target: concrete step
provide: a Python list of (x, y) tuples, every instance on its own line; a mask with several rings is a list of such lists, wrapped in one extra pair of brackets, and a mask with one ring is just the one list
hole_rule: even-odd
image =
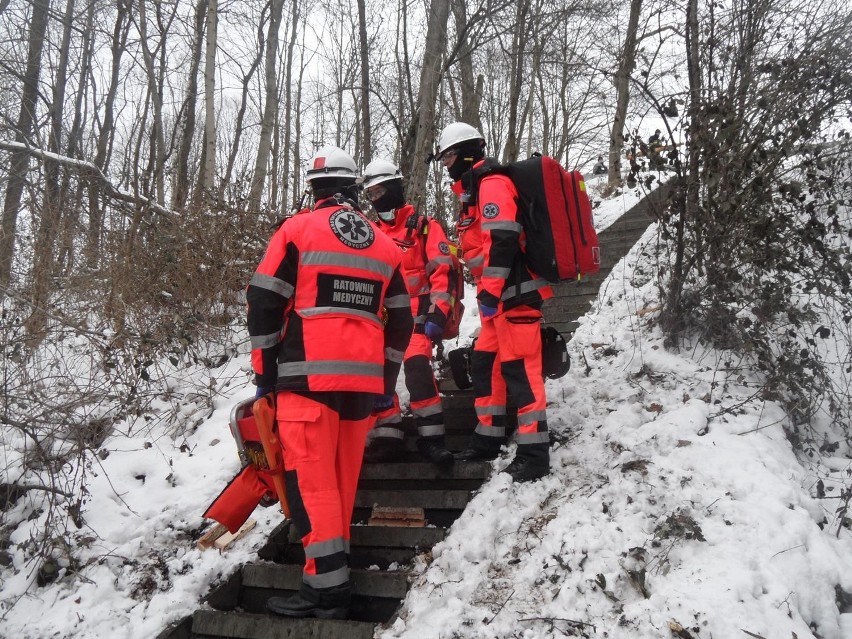
[(219, 638), (254, 639), (372, 639), (376, 623), (371, 622), (306, 619), (293, 619), (269, 615), (262, 615), (239, 612), (227, 612), (212, 610), (199, 610), (192, 617), (192, 635), (194, 639)]

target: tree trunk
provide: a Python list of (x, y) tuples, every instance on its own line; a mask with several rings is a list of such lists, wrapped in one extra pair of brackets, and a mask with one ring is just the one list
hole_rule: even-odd
[(284, 172), (282, 183), (284, 188), (281, 199), (283, 209), (289, 204), (291, 191), (295, 195), (297, 187), (293, 185), (292, 190), (287, 175), (290, 169), (291, 139), (293, 105), (292, 90), (292, 71), (295, 45), (297, 37), (297, 28), (299, 20), (299, 7), (298, 0), (292, 0), (290, 31), (285, 64), (284, 99), (284, 114), (283, 127), (284, 131), (282, 164)]
[(258, 209), (267, 175), (271, 145), (272, 134), (278, 108), (277, 62), (278, 58), (278, 32), (282, 18), (283, 0), (271, 0), (271, 10), (267, 41), (265, 63), (265, 104), (261, 124), (260, 137), (249, 198), (249, 205), (254, 211)]
[(298, 142), (301, 139), (301, 111), (300, 107), (303, 91), (303, 82), (306, 64), (303, 58), (301, 61), (296, 97), (294, 103), (296, 105), (293, 127), (294, 138), (297, 142), (293, 146), (292, 173), (292, 204), (291, 209), (294, 213), (299, 210), (303, 197), (303, 192), (300, 188), (301, 180), (301, 169), (300, 165), (301, 161), (300, 146)]
[(172, 209), (178, 209), (184, 206), (190, 189), (189, 176), (189, 158), (195, 133), (196, 123), (196, 109), (198, 97), (198, 72), (200, 67), (202, 44), (204, 40), (204, 29), (207, 7), (207, 0), (198, 0), (195, 11), (195, 38), (193, 43), (188, 72), (186, 96), (181, 110), (182, 124), (180, 131), (180, 139), (175, 167), (175, 176), (172, 197)]
[(205, 158), (199, 188), (199, 192), (204, 200), (213, 193), (216, 169), (216, 148), (217, 144), (216, 133), (215, 92), (216, 54), (218, 31), (218, 0), (209, 0), (206, 24), (206, 47), (204, 81), (205, 89), (205, 147), (204, 152)]
[(507, 126), (508, 136), (504, 149), (502, 161), (505, 163), (517, 160), (519, 148), (519, 112), (521, 97), (521, 92), (524, 85), (524, 56), (526, 48), (528, 21), (530, 4), (530, 0), (520, 0), (517, 5), (510, 60), (512, 67), (510, 79), (510, 88), (507, 100), (509, 108), (509, 114)]
[[(61, 209), (60, 194), (60, 164), (51, 160), (45, 160), (45, 190), (41, 218), (36, 235), (34, 249), (31, 296), (32, 312), (26, 323), (27, 332), (31, 335), (35, 335), (43, 329), (46, 318), (45, 310), (49, 293), (49, 283), (54, 270), (56, 241), (60, 224)], [(62, 153), (64, 110), (71, 33), (74, 11), (74, 0), (67, 0), (63, 20), (63, 33), (53, 83), (50, 110), (50, 131), (48, 141), (48, 150), (58, 155)]]
[(630, 76), (635, 66), (638, 24), (641, 12), (642, 0), (631, 0), (627, 30), (618, 68), (616, 72), (614, 82), (616, 93), (616, 107), (613, 119), (610, 141), (608, 160), (608, 186), (611, 190), (621, 184), (621, 161), (624, 143), (624, 129), (629, 100)]
[[(81, 61), (79, 77), (74, 105), (74, 117), (68, 139), (66, 155), (76, 158), (84, 146), (83, 137), (83, 130), (87, 123), (84, 117), (85, 98), (91, 85), (92, 75), (92, 65), (94, 58), (95, 28), (94, 30), (96, 3), (89, 3), (83, 33), (83, 42), (81, 48)], [(78, 232), (80, 214), (83, 209), (83, 197), (85, 189), (80, 187), (75, 195), (80, 204), (70, 208), (63, 217), (61, 242), (57, 262), (58, 268), (65, 274), (70, 274), (75, 266), (76, 254), (74, 250), (75, 237)], [(60, 193), (60, 202), (70, 195), (70, 173), (66, 171)]]
[(462, 0), (454, 0), (452, 6), (457, 33), (461, 34), (462, 41), (459, 46), (458, 57), (461, 82), (461, 99), (460, 120), (473, 126), (481, 132), (482, 128), (480, 109), (484, 79), (482, 75), (475, 77), (473, 69), (473, 59), (472, 50), (467, 35), (467, 18), (466, 3)]
[(362, 161), (365, 166), (371, 161), (372, 153), (371, 119), (370, 112), (370, 94), (369, 53), (367, 33), (365, 0), (357, 0), (359, 19), (359, 33), (361, 56), (361, 103), (362, 137), (361, 143)]
[[(164, 205), (164, 180), (165, 150), (163, 112), (163, 79), (165, 71), (162, 58), (166, 48), (166, 35), (164, 31), (160, 31), (160, 40), (154, 50), (149, 49), (149, 35), (148, 30), (149, 20), (145, 1), (141, 1), (137, 5), (139, 14), (138, 25), (140, 36), (139, 42), (147, 77), (148, 92), (152, 113), (152, 128), (148, 139), (149, 157), (143, 180), (143, 191), (145, 196), (152, 195), (158, 204)], [(158, 14), (158, 23), (162, 24), (159, 13), (161, 5), (156, 5)], [(155, 64), (155, 58), (159, 52), (160, 59)]]
[(420, 84), (420, 88), (417, 111), (414, 115), (416, 122), (416, 130), (411, 154), (403, 160), (408, 175), (407, 198), (417, 208), (421, 208), (425, 202), (427, 171), (427, 165), (424, 160), (428, 154), (434, 138), (436, 103), (440, 81), (441, 59), (445, 53), (447, 41), (447, 24), (449, 13), (449, 0), (431, 0)]
[[(114, 133), (114, 106), (120, 82), (121, 58), (124, 52), (130, 23), (128, 19), (128, 4), (126, 0), (119, 0), (116, 4), (116, 15), (111, 46), (111, 77), (103, 109), (103, 122), (98, 135), (94, 163), (97, 168), (106, 175), (106, 166)], [(101, 231), (103, 224), (103, 209), (98, 196), (100, 188), (94, 184), (89, 187), (88, 205), (89, 209), (89, 220), (88, 235), (85, 253), (88, 268), (94, 270), (100, 258), (100, 249)]]
[(688, 0), (686, 19), (686, 43), (689, 102), (687, 113), (689, 120), (687, 145), (688, 163), (685, 184), (678, 185), (678, 191), (675, 196), (675, 253), (663, 310), (661, 316), (662, 327), (670, 340), (676, 340), (683, 329), (683, 316), (682, 299), (685, 276), (686, 248), (686, 221), (697, 215), (700, 203), (700, 180), (701, 144), (700, 139), (702, 90), (699, 41), (698, 0)]
[[(32, 14), (31, 18), (26, 69), (24, 77), (21, 104), (15, 130), (15, 141), (22, 143), (28, 143), (33, 126), (39, 90), (38, 83), (41, 67), (41, 60), (43, 45), (49, 18), (50, 0), (32, 0)], [(29, 168), (29, 155), (24, 151), (11, 152), (0, 236), (0, 300), (4, 299), (6, 290), (11, 282), (11, 271), (14, 254), (17, 219)]]

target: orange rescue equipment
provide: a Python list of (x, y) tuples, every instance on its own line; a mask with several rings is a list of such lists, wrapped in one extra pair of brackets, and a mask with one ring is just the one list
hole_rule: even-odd
[(283, 456), (280, 441), (275, 431), (275, 421), (276, 411), (274, 397), (274, 393), (270, 393), (256, 400), (252, 408), (258, 432), (267, 463), (268, 472), (271, 476), (280, 504), (282, 512), (286, 518), (290, 518), (290, 512), (286, 497), (284, 478), (284, 469)]
[(226, 527), (232, 533), (236, 532), (248, 518), (259, 503), (277, 497), (286, 518), (291, 517), (285, 494), (284, 480), (283, 454), (275, 429), (275, 408), (273, 395), (269, 394), (259, 399), (246, 400), (234, 407), (231, 417), (231, 430), (236, 442), (240, 458), (244, 465), (236, 476), (216, 498), (202, 516), (214, 520)]

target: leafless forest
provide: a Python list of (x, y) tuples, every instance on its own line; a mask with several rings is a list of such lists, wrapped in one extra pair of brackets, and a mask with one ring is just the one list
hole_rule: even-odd
[(656, 173), (638, 163), (622, 172), (624, 153), (638, 148), (633, 129), (663, 128), (665, 169), (679, 185), (659, 219), (661, 325), (674, 349), (695, 338), (738, 352), (766, 374), (765, 397), (783, 400), (795, 417), (790, 437), (803, 448), (818, 444), (809, 423), (818, 412), (829, 410), (849, 426), (849, 369), (839, 377), (828, 371), (820, 340), (836, 339), (841, 363), (850, 344), (849, 204), (849, 120), (852, 103), (852, 8), (841, 0), (622, 0), (356, 0), (0, 0), (0, 203), (0, 270), (3, 446), (15, 451), (3, 481), (11, 497), (18, 482), (40, 487), (73, 516), (84, 494), (85, 481), (62, 470), (67, 461), (97, 451), (116, 424), (166, 398), (174, 437), (201, 420), (216, 383), (200, 388), (197, 397), (171, 397), (164, 380), (183, 366), (212, 366), (233, 354), (243, 311), (240, 295), (276, 221), (300, 204), (305, 162), (322, 143), (344, 147), (362, 167), (374, 157), (388, 157), (402, 166), (411, 200), (451, 226), (455, 205), (437, 166), (425, 161), (442, 126), (458, 118), (481, 128), (491, 154), (506, 162), (540, 152), (581, 167), (603, 154), (609, 162), (608, 192), (653, 185)]

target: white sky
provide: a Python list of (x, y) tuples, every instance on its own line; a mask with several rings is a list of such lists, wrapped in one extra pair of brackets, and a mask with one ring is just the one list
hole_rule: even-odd
[[(750, 400), (754, 387), (750, 377), (726, 380), (716, 366), (722, 355), (696, 347), (677, 354), (663, 348), (663, 337), (637, 311), (658, 305), (654, 270), (640, 243), (603, 284), (602, 295), (570, 343), (572, 369), (563, 379), (547, 382), (549, 422), (555, 438), (551, 476), (533, 484), (512, 485), (505, 473), (494, 473), (425, 565), (422, 557), (415, 566), (417, 575), (400, 619), (379, 636), (415, 639), (578, 636), (646, 639), (674, 636), (669, 624), (679, 623), (696, 639), (740, 637), (849, 639), (852, 635), (852, 613), (838, 613), (834, 587), (852, 594), (852, 535), (835, 518), (840, 490), (850, 482), (849, 459), (824, 459), (822, 469), (836, 468), (825, 482), (827, 499), (815, 499), (815, 474), (796, 459), (781, 427), (785, 417), (778, 405)], [(246, 341), (239, 356), (212, 373), (222, 393), (214, 400), (215, 412), (186, 440), (188, 451), (158, 431), (112, 439), (108, 458), (93, 461), (85, 527), (74, 534), (88, 563), (78, 579), (64, 578), (44, 588), (35, 587), (33, 566), (24, 563), (21, 548), (30, 534), (22, 528), (12, 534), (13, 567), (0, 569), (0, 636), (32, 639), (48, 637), (149, 639), (193, 611), (213, 581), (252, 560), (280, 518), (273, 508), (255, 510), (258, 527), (226, 553), (197, 551), (186, 532), (201, 525), (201, 512), (240, 468), (227, 423), (231, 405), (252, 394)], [(638, 198), (632, 192), (597, 209), (598, 227), (606, 226)], [(666, 520), (699, 527), (705, 541), (664, 534)], [(147, 580), (154, 590), (148, 598), (135, 598), (131, 593)], [(647, 599), (629, 578), (643, 569)], [(741, 403), (737, 413), (719, 416), (719, 409)], [(479, 321), (470, 315), (464, 323), (469, 332)], [(13, 507), (19, 512), (29, 508), (26, 498)], [(202, 385), (207, 373), (198, 370), (195, 381)], [(503, 469), (512, 452), (494, 464)], [(176, 385), (189, 383), (183, 370)], [(653, 245), (653, 227), (643, 239)], [(127, 432), (147, 432), (127, 423)], [(193, 390), (176, 386), (176, 394)], [(195, 408), (187, 401), (187, 418)]]

